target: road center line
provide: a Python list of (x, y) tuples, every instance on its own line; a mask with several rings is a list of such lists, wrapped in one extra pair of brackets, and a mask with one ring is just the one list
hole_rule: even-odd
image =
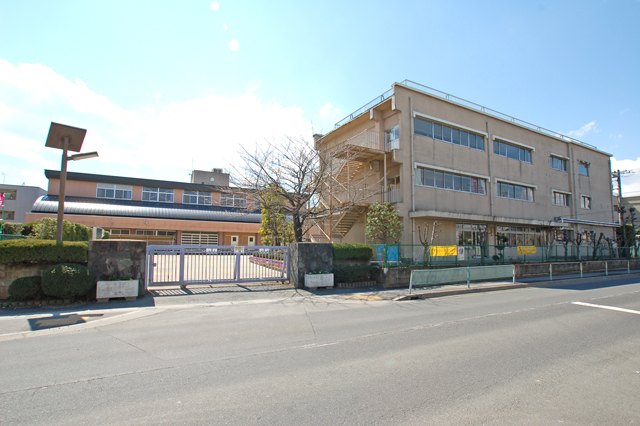
[(610, 310), (622, 312), (635, 314), (640, 315), (640, 311), (632, 310), (628, 309), (609, 306), (593, 304), (581, 302), (572, 302), (572, 304), (589, 307), (593, 307), (598, 308)]

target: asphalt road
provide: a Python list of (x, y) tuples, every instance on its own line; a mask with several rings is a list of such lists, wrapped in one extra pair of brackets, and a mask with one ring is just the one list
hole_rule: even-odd
[(0, 338), (0, 424), (95, 425), (99, 424), (134, 425), (162, 424), (265, 425), (623, 425), (640, 423), (640, 284), (637, 279), (614, 279), (581, 285), (523, 289), (403, 302), (359, 300), (347, 296), (317, 297), (227, 305), (167, 305), (104, 313), (104, 317), (93, 316), (80, 324)]

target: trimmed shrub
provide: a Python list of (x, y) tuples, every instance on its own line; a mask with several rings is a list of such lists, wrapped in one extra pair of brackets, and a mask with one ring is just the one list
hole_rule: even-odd
[(39, 263), (77, 263), (86, 264), (88, 259), (88, 242), (64, 242), (60, 244), (50, 240), (22, 239), (20, 240), (14, 240), (0, 241), (0, 264)]
[(32, 236), (33, 234), (33, 227), (38, 223), (36, 222), (31, 222), (26, 224), (25, 224), (21, 232), (23, 236)]
[(370, 261), (373, 257), (373, 250), (371, 246), (364, 244), (357, 244), (337, 243), (333, 245), (333, 259), (336, 260), (351, 261), (349, 260)]
[(344, 283), (368, 281), (371, 279), (371, 274), (376, 268), (375, 266), (365, 265), (354, 265), (350, 266), (342, 265), (334, 265), (334, 278), (335, 282), (340, 283)]
[(42, 276), (42, 289), (45, 295), (63, 298), (85, 296), (94, 288), (94, 277), (90, 270), (85, 266), (77, 264), (66, 263), (53, 266), (45, 271)]
[(14, 222), (3, 222), (2, 227), (2, 234), (13, 235), (21, 235), (24, 226), (22, 223)]
[(42, 289), (41, 284), (42, 280), (40, 276), (31, 276), (27, 277), (16, 278), (10, 285), (8, 289), (9, 297), (14, 300), (31, 300), (40, 298), (42, 294)]
[[(88, 241), (91, 237), (91, 228), (84, 225), (70, 222), (63, 220), (63, 241)], [(57, 218), (42, 218), (32, 227), (32, 232), (35, 237), (39, 239), (50, 240), (56, 240), (57, 224)]]

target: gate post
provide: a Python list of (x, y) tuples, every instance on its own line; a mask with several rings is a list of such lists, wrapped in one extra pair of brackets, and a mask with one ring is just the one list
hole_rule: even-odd
[(180, 264), (179, 277), (180, 285), (184, 285), (185, 256), (185, 248), (184, 246), (180, 246)]

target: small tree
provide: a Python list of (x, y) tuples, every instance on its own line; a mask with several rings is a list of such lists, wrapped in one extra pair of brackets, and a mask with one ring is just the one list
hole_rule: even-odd
[(568, 260), (568, 246), (573, 243), (575, 244), (574, 240), (572, 236), (571, 230), (565, 229), (563, 229), (562, 232), (560, 242), (563, 245), (564, 249), (564, 254), (565, 260)]
[(319, 196), (329, 173), (326, 162), (315, 149), (313, 143), (301, 138), (296, 139), (286, 136), (279, 142), (267, 142), (250, 150), (243, 146), (239, 154), (244, 164), (236, 169), (237, 175), (233, 180), (237, 187), (248, 191), (254, 194), (262, 206), (261, 194), (266, 190), (272, 191), (284, 201), (282, 205), (285, 211), (292, 219), (292, 226), (296, 242), (301, 242), (307, 232), (313, 225), (312, 219), (318, 216), (322, 216), (327, 210), (320, 201)]
[(425, 222), (424, 234), (421, 230), (419, 225), (418, 228), (418, 233), (420, 241), (424, 248), (424, 266), (428, 265), (430, 260), (430, 248), (438, 237), (440, 230), (437, 230), (437, 228), (440, 224), (436, 219), (433, 223), (431, 235), (429, 235), (429, 224)]
[(385, 245), (388, 239), (392, 239), (394, 243), (399, 242), (403, 232), (403, 224), (399, 217), (397, 209), (391, 204), (387, 202), (381, 204), (377, 202), (370, 206), (367, 213), (366, 234), (370, 240), (380, 239)]
[(270, 187), (263, 191), (259, 198), (262, 202), (260, 235), (261, 235), (263, 244), (276, 246), (287, 245), (295, 240), (292, 224), (287, 218), (284, 206), (284, 201), (278, 194), (276, 188)]
[[(88, 241), (91, 237), (91, 229), (85, 225), (69, 222), (65, 220), (63, 222), (63, 241)], [(42, 218), (33, 226), (32, 233), (36, 239), (56, 240), (57, 218)]]
[(597, 259), (599, 251), (601, 251), (602, 242), (605, 238), (603, 233), (601, 231), (600, 235), (596, 241), (596, 234), (597, 233), (593, 232), (589, 235), (590, 241), (593, 246), (592, 260), (596, 260)]
[(504, 252), (506, 245), (509, 241), (509, 237), (504, 234), (498, 233), (496, 236), (496, 242), (495, 249), (499, 252), (491, 257), (496, 262), (504, 263)]

